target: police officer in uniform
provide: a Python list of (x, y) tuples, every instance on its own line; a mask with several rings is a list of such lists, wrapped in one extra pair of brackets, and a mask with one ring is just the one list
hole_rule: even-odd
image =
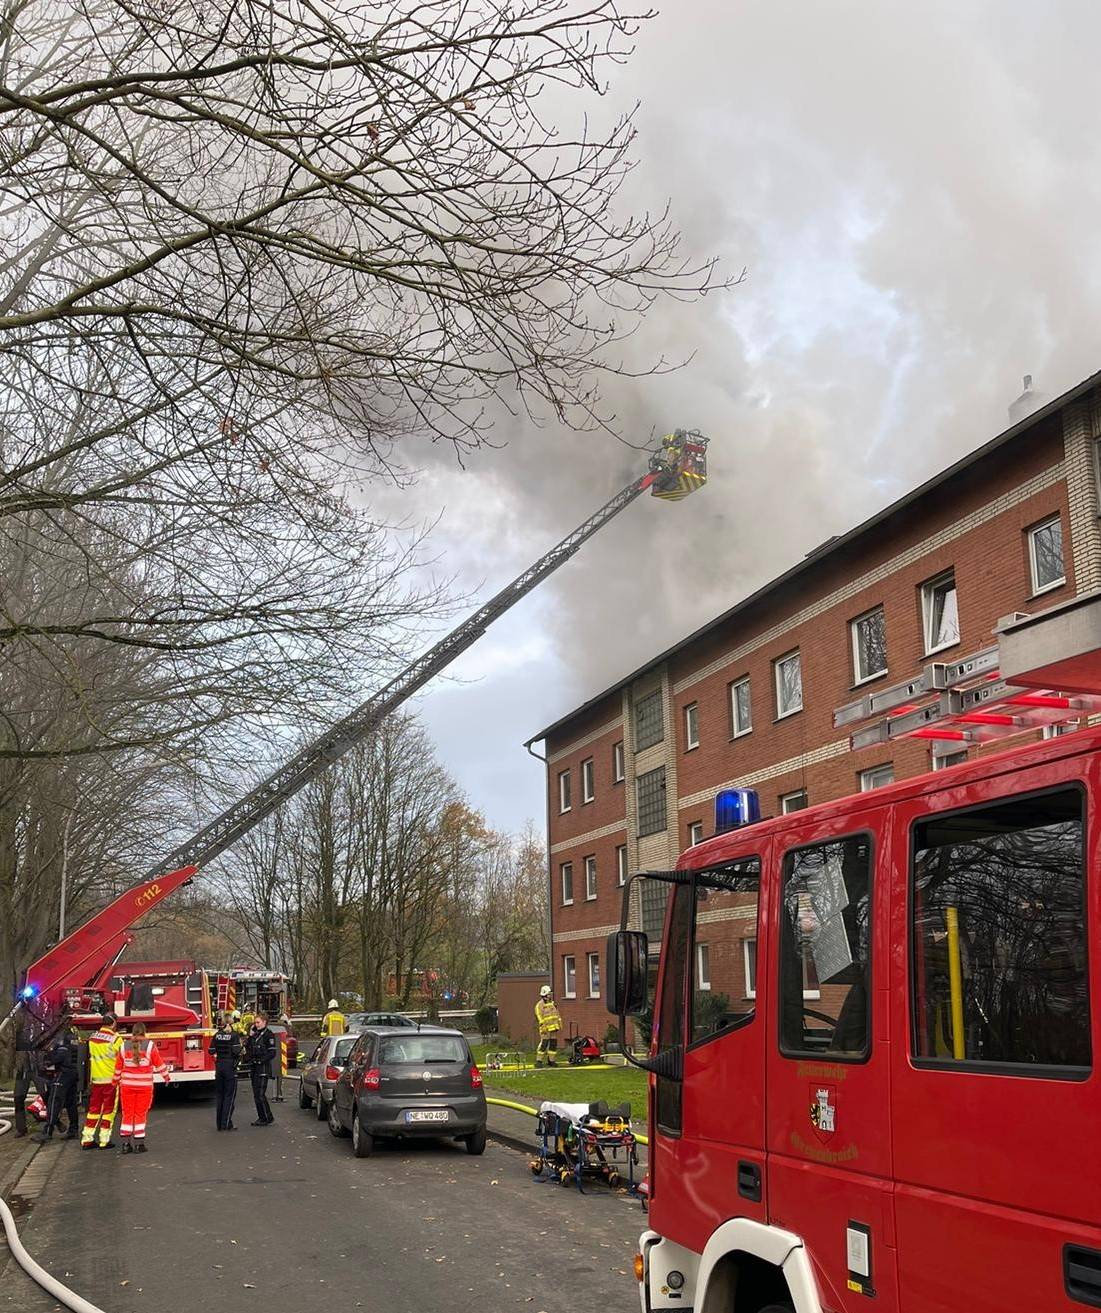
[(215, 1060), (216, 1123), (218, 1131), (235, 1129), (232, 1120), (237, 1084), (237, 1067), (242, 1047), (241, 1039), (226, 1014), (220, 1014), (218, 1028), (211, 1041), (209, 1052)]
[(65, 1111), (68, 1121), (65, 1138), (74, 1139), (78, 1137), (78, 1055), (77, 1042), (70, 1026), (66, 1024), (62, 1029), (56, 1041), (45, 1053), (44, 1063), (50, 1082), (47, 1096), (48, 1118), (42, 1133), (35, 1138), (40, 1142), (47, 1142), (59, 1127), (61, 1111)]
[(15, 1044), (14, 1116), (16, 1137), (27, 1136), (26, 1101), (32, 1087), (45, 1102), (48, 1096), (47, 1086), (41, 1075), (35, 1035), (37, 1024), (24, 1013), (18, 1017)]
[(250, 1070), (250, 1076), (257, 1113), (253, 1126), (267, 1126), (275, 1121), (267, 1096), (267, 1086), (272, 1073), (272, 1065), (276, 1055), (277, 1047), (274, 1035), (268, 1027), (266, 1013), (258, 1011), (245, 1043), (245, 1057)]

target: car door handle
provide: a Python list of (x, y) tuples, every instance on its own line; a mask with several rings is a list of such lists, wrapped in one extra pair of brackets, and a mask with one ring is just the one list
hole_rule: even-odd
[(1073, 1300), (1092, 1307), (1101, 1308), (1101, 1251), (1066, 1244), (1063, 1251), (1064, 1284), (1067, 1294)]
[(740, 1160), (737, 1166), (737, 1185), (739, 1195), (753, 1202), (760, 1202), (762, 1197), (762, 1176), (760, 1167), (756, 1164), (748, 1161)]

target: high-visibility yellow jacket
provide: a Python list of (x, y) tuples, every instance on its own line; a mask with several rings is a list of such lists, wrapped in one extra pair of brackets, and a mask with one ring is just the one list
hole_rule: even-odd
[(124, 1038), (115, 1031), (99, 1030), (88, 1040), (90, 1080), (95, 1084), (111, 1083), (114, 1079), (117, 1056)]
[(540, 1036), (555, 1034), (561, 1030), (562, 1022), (556, 1005), (552, 999), (545, 1000), (541, 999), (535, 1003), (535, 1014)]
[(320, 1033), (322, 1038), (333, 1036), (339, 1036), (345, 1034), (346, 1028), (346, 1019), (343, 1013), (337, 1010), (331, 1010), (326, 1012), (323, 1018)]

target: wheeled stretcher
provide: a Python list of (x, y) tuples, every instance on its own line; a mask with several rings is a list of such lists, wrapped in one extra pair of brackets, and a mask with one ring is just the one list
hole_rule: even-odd
[(630, 1122), (630, 1106), (627, 1102), (611, 1109), (604, 1101), (593, 1103), (564, 1103), (545, 1101), (540, 1105), (537, 1124), (538, 1151), (529, 1166), (537, 1179), (557, 1179), (562, 1186), (574, 1185), (583, 1192), (585, 1179), (602, 1181), (613, 1188), (623, 1185), (636, 1193), (635, 1168), (638, 1162), (637, 1144)]

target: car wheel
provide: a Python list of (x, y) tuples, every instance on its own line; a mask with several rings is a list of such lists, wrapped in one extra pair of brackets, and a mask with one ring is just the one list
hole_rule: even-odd
[(374, 1146), (374, 1139), (371, 1133), (365, 1129), (362, 1123), (360, 1112), (357, 1108), (353, 1116), (352, 1127), (352, 1146), (354, 1154), (357, 1158), (367, 1158), (372, 1154)]
[(334, 1100), (327, 1105), (327, 1120), (329, 1129), (332, 1135), (339, 1138), (347, 1136), (348, 1132), (341, 1121)]
[(486, 1128), (483, 1126), (468, 1136), (464, 1137), (464, 1141), (467, 1152), (472, 1155), (477, 1156), (484, 1154), (487, 1141)]
[(304, 1080), (300, 1079), (299, 1086), (298, 1102), (300, 1109), (307, 1109), (311, 1107), (313, 1101), (306, 1091)]
[(325, 1100), (324, 1095), (319, 1085), (316, 1103), (316, 1114), (319, 1121), (327, 1121), (329, 1105)]

